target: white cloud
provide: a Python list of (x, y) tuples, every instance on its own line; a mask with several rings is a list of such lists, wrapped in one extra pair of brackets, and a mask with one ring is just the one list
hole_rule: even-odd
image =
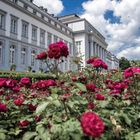
[(42, 7), (47, 8), (49, 13), (56, 15), (60, 14), (64, 8), (63, 4), (61, 0), (34, 0), (34, 3), (39, 6), (44, 6)]
[[(136, 58), (136, 56), (139, 58), (138, 55), (133, 55), (128, 51), (135, 49), (136, 51), (136, 45), (137, 47), (137, 51), (138, 51), (140, 44), (140, 0), (123, 0), (119, 1), (115, 0), (90, 0), (88, 1), (83, 3), (82, 6), (83, 6), (84, 12), (81, 16), (83, 18), (85, 18), (92, 23), (94, 27), (98, 29), (106, 38), (108, 44), (108, 49), (113, 52), (119, 57), (125, 55), (128, 59), (133, 57)], [(105, 14), (107, 10), (111, 10), (114, 12), (114, 16), (116, 16), (120, 17), (120, 23), (116, 23), (114, 24), (109, 22), (109, 20), (107, 20), (104, 18), (104, 14)], [(136, 52), (134, 51), (132, 52), (136, 54)]]

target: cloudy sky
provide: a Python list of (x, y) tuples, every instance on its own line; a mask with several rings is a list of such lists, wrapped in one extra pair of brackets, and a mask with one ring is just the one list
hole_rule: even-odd
[(42, 5), (47, 8), (49, 12), (54, 14), (57, 16), (74, 13), (76, 13), (83, 18), (85, 18), (106, 37), (106, 40), (108, 44), (108, 50), (117, 55), (119, 58), (123, 56), (129, 59), (140, 59), (140, 0), (34, 0), (34, 3), (40, 6), (42, 6)]

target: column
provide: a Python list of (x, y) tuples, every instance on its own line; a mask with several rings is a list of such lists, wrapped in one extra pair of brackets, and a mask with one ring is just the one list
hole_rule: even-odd
[(98, 49), (100, 49), (98, 44), (97, 44), (98, 56), (99, 58), (100, 56), (99, 52), (100, 54), (100, 50)]
[(10, 44), (9, 40), (5, 40), (4, 46), (5, 44), (4, 52), (5, 50), (4, 55), (4, 59), (5, 67), (8, 71), (10, 67), (9, 66), (9, 52)]
[(45, 48), (48, 48), (47, 39), (47, 32), (45, 30)]
[(21, 40), (22, 30), (22, 23), (20, 17), (18, 20), (18, 26), (17, 24), (18, 28), (17, 30), (18, 36), (18, 38), (17, 36), (18, 40)]
[(40, 46), (40, 30), (41, 29), (37, 28), (37, 46)]
[[(17, 64), (17, 70), (21, 70), (20, 65), (21, 67), (21, 43), (19, 41), (16, 47), (16, 52), (17, 54), (16, 55), (17, 59), (16, 57), (17, 61), (16, 59), (17, 63), (16, 66)], [(25, 60), (28, 61), (28, 60), (29, 59)], [(27, 54), (27, 49), (26, 52)]]
[(30, 23), (29, 22), (28, 29), (28, 42), (31, 43), (32, 43), (32, 27)]
[(5, 28), (6, 30), (6, 36), (10, 36), (10, 28), (11, 18), (8, 12), (6, 15), (5, 25), (6, 24)]
[(97, 55), (97, 45), (95, 41), (94, 45), (95, 51), (95, 58)]
[(93, 57), (93, 41), (91, 41), (90, 47), (90, 51), (89, 54), (90, 52), (90, 57)]

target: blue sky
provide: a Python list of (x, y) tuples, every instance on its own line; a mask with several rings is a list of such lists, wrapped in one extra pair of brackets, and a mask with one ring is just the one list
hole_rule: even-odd
[(48, 9), (48, 12), (55, 15), (56, 16), (61, 16), (74, 13), (78, 14), (81, 18), (84, 18), (90, 22), (99, 32), (104, 35), (108, 44), (108, 45), (107, 49), (119, 57), (119, 58), (123, 56), (129, 59), (140, 59), (140, 0), (34, 0), (34, 3), (38, 5), (39, 6), (43, 6)]
[(60, 12), (60, 15), (63, 15), (61, 16), (73, 13), (81, 14), (83, 12), (82, 3), (88, 0), (62, 0), (62, 1), (64, 5), (64, 9), (61, 14)]

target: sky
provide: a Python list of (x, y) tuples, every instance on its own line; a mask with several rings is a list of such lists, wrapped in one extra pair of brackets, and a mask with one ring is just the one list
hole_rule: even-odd
[(35, 1), (33, 2), (39, 6), (43, 6), (42, 5), (46, 8), (48, 8), (48, 12), (53, 14), (56, 16), (61, 16), (74, 13), (78, 14), (81, 18), (84, 18), (90, 22), (100, 33), (104, 35), (108, 44), (108, 50), (114, 54), (119, 58), (121, 57), (125, 57), (128, 59), (136, 59), (134, 60), (140, 59), (140, 0), (33, 0)]

